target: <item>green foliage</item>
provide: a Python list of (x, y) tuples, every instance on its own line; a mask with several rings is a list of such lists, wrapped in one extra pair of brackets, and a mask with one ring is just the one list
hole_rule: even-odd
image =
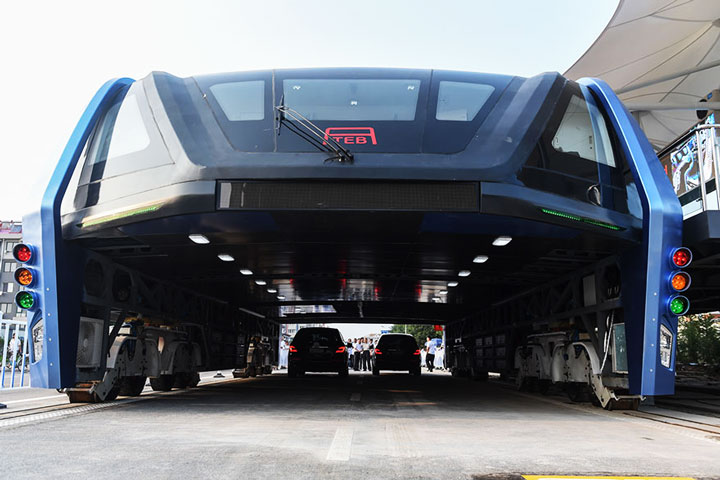
[(442, 338), (442, 331), (435, 331), (433, 325), (422, 325), (410, 324), (406, 325), (402, 324), (397, 324), (392, 326), (390, 331), (393, 333), (407, 333), (413, 335), (421, 349), (427, 340), (427, 337), (434, 338)]
[(716, 319), (714, 314), (698, 314), (679, 318), (678, 347), (678, 361), (682, 363), (695, 363), (707, 365), (714, 367), (720, 366), (720, 322)]

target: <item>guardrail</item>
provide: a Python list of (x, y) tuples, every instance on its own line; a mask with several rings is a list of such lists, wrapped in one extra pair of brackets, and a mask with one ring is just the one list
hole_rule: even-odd
[(27, 323), (25, 321), (7, 320), (0, 320), (0, 336), (2, 336), (2, 363), (0, 373), (0, 390), (27, 387), (29, 387), (29, 375), (25, 375), (29, 370)]
[(720, 124), (710, 123), (697, 126), (675, 141), (659, 153), (659, 157), (682, 205), (684, 219), (708, 210), (720, 210), (720, 189), (716, 188), (716, 180), (717, 174), (720, 170), (720, 147), (718, 143), (718, 129)]

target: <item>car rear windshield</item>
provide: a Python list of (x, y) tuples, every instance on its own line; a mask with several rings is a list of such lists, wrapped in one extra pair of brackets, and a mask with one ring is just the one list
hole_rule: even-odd
[(417, 343), (413, 337), (402, 335), (404, 336), (382, 336), (378, 343), (378, 348), (395, 348), (410, 349), (414, 350), (417, 349)]
[(296, 335), (292, 343), (294, 345), (305, 345), (332, 346), (342, 342), (338, 331), (333, 329), (313, 330), (301, 330)]

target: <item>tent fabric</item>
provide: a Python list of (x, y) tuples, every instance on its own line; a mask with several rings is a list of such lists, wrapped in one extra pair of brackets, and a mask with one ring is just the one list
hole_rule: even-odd
[[(720, 88), (720, 65), (639, 88), (635, 86), (704, 65), (720, 61), (720, 0), (620, 0), (612, 19), (594, 43), (576, 63), (565, 72), (566, 77), (576, 80), (583, 77), (596, 77), (605, 80), (619, 95), (625, 104), (685, 104), (697, 102), (714, 89)], [(695, 110), (655, 110), (633, 112), (655, 149), (660, 150), (698, 122)], [(713, 97), (712, 102), (720, 101)]]

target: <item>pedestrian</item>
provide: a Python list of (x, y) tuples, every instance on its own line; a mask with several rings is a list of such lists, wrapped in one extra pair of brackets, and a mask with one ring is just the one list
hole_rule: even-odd
[(360, 370), (361, 357), (362, 351), (362, 344), (360, 338), (356, 338), (354, 345), (353, 366), (353, 370), (358, 371)]
[(354, 356), (353, 351), (354, 353), (354, 339), (348, 339), (346, 346), (346, 347), (348, 354), (348, 368), (353, 368)]
[(429, 371), (432, 372), (434, 368), (434, 362), (436, 350), (436, 342), (429, 337), (427, 337), (427, 341), (425, 344), (427, 350), (426, 357), (426, 365)]
[(279, 348), (279, 369), (283, 369), (287, 368), (288, 362), (289, 347), (287, 342), (285, 338), (282, 338)]
[(435, 368), (440, 370), (444, 370), (444, 349), (443, 345), (439, 345), (436, 350), (434, 362), (434, 366)]
[(363, 346), (363, 350), (361, 354), (362, 366), (363, 371), (371, 371), (370, 362), (370, 343), (369, 338), (365, 337), (362, 344)]

